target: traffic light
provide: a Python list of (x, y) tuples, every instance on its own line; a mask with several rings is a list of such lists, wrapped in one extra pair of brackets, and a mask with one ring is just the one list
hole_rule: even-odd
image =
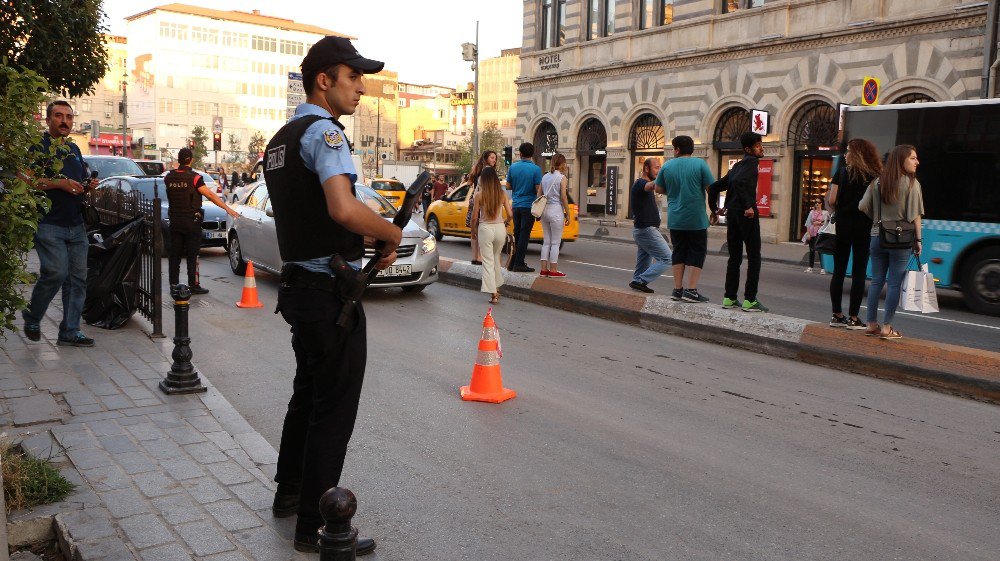
[(213, 135), (213, 150), (218, 151), (222, 150), (222, 138), (220, 132), (214, 132)]
[(504, 162), (507, 166), (511, 165), (512, 161), (513, 152), (513, 147), (509, 145), (503, 147), (503, 152)]

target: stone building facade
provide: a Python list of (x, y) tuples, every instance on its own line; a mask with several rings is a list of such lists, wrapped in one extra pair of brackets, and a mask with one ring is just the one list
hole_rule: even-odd
[(776, 242), (800, 239), (804, 208), (824, 194), (838, 148), (838, 106), (861, 103), (862, 81), (868, 75), (881, 81), (879, 103), (962, 100), (981, 97), (985, 85), (984, 54), (988, 3), (968, 0), (525, 0), (521, 74), (518, 83), (517, 137), (534, 143), (540, 160), (559, 150), (570, 162), (571, 192), (585, 213), (623, 218), (629, 217), (628, 188), (640, 170), (643, 157), (667, 157), (671, 137), (685, 133), (696, 140), (696, 156), (705, 158), (718, 176), (740, 157), (738, 135), (750, 128), (750, 110), (766, 111), (771, 122), (764, 140), (766, 157), (773, 160), (770, 216), (761, 220), (764, 241)]

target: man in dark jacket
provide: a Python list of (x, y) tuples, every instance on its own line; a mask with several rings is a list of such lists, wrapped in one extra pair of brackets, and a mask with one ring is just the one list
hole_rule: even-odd
[[(761, 242), (757, 195), (758, 163), (763, 151), (761, 135), (747, 131), (740, 138), (745, 156), (730, 170), (728, 174), (709, 186), (708, 193), (709, 206), (712, 212), (711, 223), (717, 223), (719, 214), (726, 216), (729, 257), (727, 269), (723, 307), (727, 309), (741, 307), (746, 312), (767, 312), (766, 308), (756, 299), (761, 265)], [(741, 305), (737, 299), (744, 244), (746, 248), (748, 263), (747, 277), (744, 292), (744, 301)], [(719, 193), (727, 191), (725, 208), (720, 211), (717, 204)]]

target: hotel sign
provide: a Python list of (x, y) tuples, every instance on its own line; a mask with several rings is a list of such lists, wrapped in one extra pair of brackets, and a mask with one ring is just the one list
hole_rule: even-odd
[(554, 70), (559, 69), (561, 61), (561, 57), (559, 53), (552, 54), (544, 55), (538, 57), (539, 67), (540, 70)]

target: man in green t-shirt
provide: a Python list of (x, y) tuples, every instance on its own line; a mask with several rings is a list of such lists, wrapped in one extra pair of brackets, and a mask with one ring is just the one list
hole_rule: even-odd
[[(677, 136), (672, 141), (675, 157), (664, 164), (654, 180), (657, 193), (665, 193), (668, 199), (668, 227), (673, 248), (673, 273), (675, 286), (671, 296), (674, 301), (683, 300), (689, 302), (709, 302), (708, 298), (699, 293), (697, 287), (707, 252), (707, 230), (709, 226), (706, 198), (707, 187), (714, 182), (714, 178), (705, 161), (700, 158), (693, 158), (694, 140), (688, 136)], [(688, 281), (685, 289), (684, 274), (688, 271)]]

